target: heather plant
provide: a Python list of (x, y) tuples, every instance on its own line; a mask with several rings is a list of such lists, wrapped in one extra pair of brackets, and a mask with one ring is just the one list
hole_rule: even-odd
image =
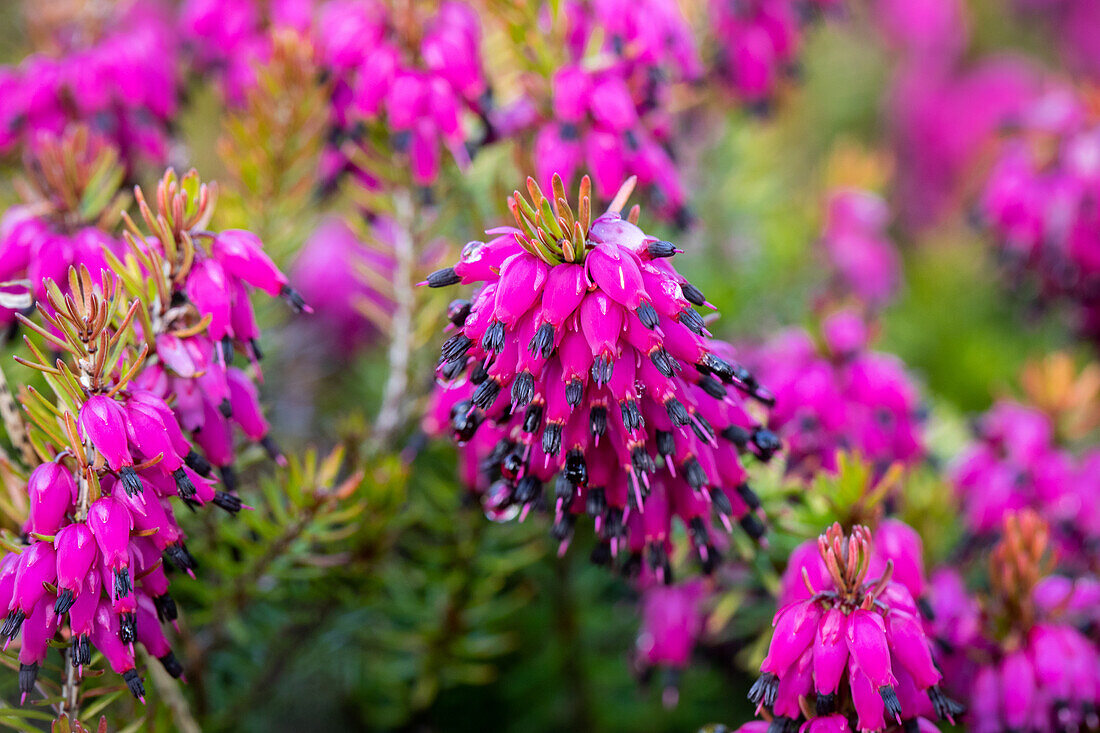
[(1093, 72), (1090, 3), (976, 0), (522, 0), (196, 0), (106, 3), (58, 1), (0, 8), (0, 207), (0, 647), (0, 726), (26, 731), (265, 730), (685, 731), (745, 720), (745, 732), (1097, 730), (1099, 381), (1092, 325)]

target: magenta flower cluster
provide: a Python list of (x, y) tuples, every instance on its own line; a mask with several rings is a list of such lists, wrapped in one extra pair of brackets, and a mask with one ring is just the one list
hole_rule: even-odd
[[(950, 721), (960, 710), (939, 688), (942, 676), (932, 657), (933, 649), (916, 602), (905, 584), (893, 580), (893, 560), (887, 559), (878, 578), (870, 572), (876, 552), (868, 528), (857, 525), (847, 537), (837, 524), (817, 541), (820, 565), (808, 560), (803, 566), (792, 562), (787, 574), (801, 573), (806, 588), (802, 598), (783, 605), (773, 620), (775, 631), (760, 677), (749, 693), (750, 700), (773, 715), (772, 730), (795, 731), (803, 723), (802, 730), (879, 731), (890, 725), (936, 716)], [(895, 549), (904, 563), (919, 558), (920, 543), (903, 534), (904, 543)], [(812, 708), (802, 706), (802, 699), (812, 703)]]
[[(441, 169), (441, 151), (445, 148), (460, 166), (468, 162), (466, 117), (485, 117), (489, 105), (488, 87), (480, 55), (481, 26), (472, 7), (458, 0), (443, 2), (427, 17), (403, 17), (381, 2), (357, 0), (284, 0), (267, 5), (253, 0), (188, 0), (182, 9), (181, 23), (195, 57), (207, 68), (220, 71), (227, 99), (239, 103), (254, 82), (255, 66), (270, 55), (273, 29), (290, 29), (304, 34), (314, 43), (320, 64), (333, 85), (331, 115), (335, 143), (322, 161), (322, 177), (331, 180), (350, 165), (339, 149), (341, 141), (362, 138), (362, 124), (382, 123), (395, 149), (408, 155), (413, 182), (423, 186), (434, 182)], [(420, 41), (411, 49), (405, 37), (414, 31)]]
[[(1095, 637), (1097, 582), (1084, 575), (1074, 580), (1064, 576), (1048, 575), (1034, 562), (1045, 548), (1045, 539), (1019, 532), (1019, 526), (1042, 524), (1036, 514), (1007, 515), (1002, 543), (994, 550), (990, 571), (992, 594), (979, 599), (970, 593), (956, 570), (943, 568), (932, 575), (928, 596), (933, 613), (930, 632), (945, 651), (943, 662), (946, 688), (967, 700), (966, 729), (986, 733), (1094, 730), (1100, 725), (1100, 650)], [(1023, 563), (1018, 556), (1032, 554)]]
[(831, 264), (838, 291), (842, 294), (851, 294), (855, 299), (871, 308), (879, 308), (889, 303), (898, 289), (901, 277), (901, 263), (897, 248), (886, 233), (891, 214), (886, 202), (876, 194), (859, 189), (839, 189), (830, 194), (826, 209), (826, 218), (821, 237), (821, 244)]
[(962, 503), (967, 528), (972, 534), (988, 536), (998, 531), (1009, 513), (1030, 509), (1040, 514), (1052, 528), (1053, 538), (1063, 560), (1088, 567), (1100, 540), (1100, 513), (1096, 509), (1095, 498), (1100, 479), (1100, 452), (1093, 450), (1079, 457), (1059, 445), (1051, 419), (1039, 410), (1012, 401), (1000, 401), (978, 420), (976, 438), (956, 459), (950, 471), (951, 482)]
[[(457, 265), (431, 274), (426, 283), (435, 287), (464, 283), (479, 284), (472, 299), (452, 306), (453, 336), (444, 344), (437, 374), (443, 381), (464, 381), (469, 399), (451, 403), (450, 428), (461, 445), (475, 438), (484, 425), (502, 438), (478, 463), (486, 469), (486, 508), (495, 514), (512, 506), (523, 513), (542, 502), (545, 482), (553, 481), (554, 535), (567, 544), (578, 515), (593, 517), (600, 542), (596, 559), (609, 560), (626, 550), (633, 565), (645, 561), (668, 582), (673, 517), (680, 517), (705, 568), (712, 568), (719, 558), (707, 528), (714, 514), (728, 527), (734, 518), (755, 538), (764, 533), (739, 455), (744, 450), (766, 459), (780, 447), (774, 435), (755, 422), (742, 395), (768, 403), (772, 399), (747, 371), (729, 361), (731, 348), (711, 339), (695, 306), (706, 305), (705, 297), (668, 263), (677, 248), (645, 233), (613, 208), (593, 220), (584, 180), (578, 220), (558, 192), (555, 205), (529, 180), (534, 207), (516, 193), (510, 202), (520, 226), (491, 230), (492, 240), (467, 244)], [(558, 237), (563, 231), (574, 232), (569, 241)]]
[[(80, 225), (75, 230), (57, 217), (41, 213), (35, 206), (13, 206), (6, 211), (0, 221), (0, 282), (27, 280), (31, 294), (38, 302), (46, 303), (46, 280), (52, 280), (60, 284), (67, 283), (68, 268), (84, 266), (97, 275), (108, 267), (104, 252), (122, 254), (123, 243), (95, 225)], [(0, 306), (0, 324), (11, 325), (17, 311)]]
[(774, 392), (777, 400), (767, 425), (782, 438), (787, 448), (789, 470), (810, 476), (819, 470), (836, 471), (838, 451), (858, 452), (881, 472), (894, 463), (913, 464), (925, 454), (920, 415), (920, 399), (916, 384), (896, 357), (868, 349), (868, 326), (861, 316), (847, 309), (829, 315), (822, 323), (822, 347), (804, 330), (788, 330), (780, 333), (746, 357), (746, 362)]
[(1100, 278), (1100, 221), (1093, 203), (1100, 186), (1100, 128), (1087, 108), (1086, 101), (1067, 88), (1056, 88), (1039, 97), (1018, 116), (1016, 132), (1007, 140), (986, 181), (980, 204), (981, 214), (1009, 262), (1019, 274), (1029, 274), (1046, 297), (1065, 297), (1080, 306), (1084, 330), (1094, 338), (1100, 331), (1100, 299), (1097, 295)]
[[(574, 0), (564, 4), (557, 19), (544, 19), (548, 27), (557, 24), (565, 29), (567, 59), (556, 71), (550, 81), (551, 97), (547, 117), (537, 123), (532, 157), (539, 182), (548, 187), (554, 174), (560, 175), (567, 186), (574, 186), (582, 172), (591, 174), (598, 198), (608, 201), (623, 180), (633, 175), (650, 195), (650, 203), (662, 217), (687, 223), (686, 194), (668, 148), (672, 122), (668, 111), (672, 84), (701, 78), (702, 68), (691, 30), (677, 3), (667, 0), (644, 0), (640, 3), (621, 0)], [(594, 37), (604, 39), (596, 58), (586, 58)]]
[[(0, 633), (10, 641), (22, 631), (19, 683), (24, 699), (33, 687), (50, 642), (68, 617), (71, 665), (81, 668), (90, 663), (92, 646), (99, 650), (137, 698), (143, 698), (145, 688), (135, 668), (134, 643), (139, 643), (175, 677), (183, 670), (171, 651), (160, 624), (177, 619), (177, 606), (169, 593), (164, 561), (190, 574), (195, 565), (169, 501), (174, 496), (193, 506), (212, 503), (234, 513), (242, 507), (239, 499), (214, 487), (213, 483), (199, 474), (209, 467), (191, 447), (168, 404), (147, 390), (133, 389), (113, 395), (95, 393), (79, 408), (78, 437), (98, 455), (95, 479), (68, 464), (74, 459), (61, 457), (35, 468), (26, 481), (31, 510), (24, 530), (31, 543), (20, 552), (7, 554), (0, 562), (0, 602), (8, 613)], [(99, 498), (89, 503), (90, 480), (98, 485)]]
[(737, 97), (753, 104), (765, 104), (775, 96), (782, 82), (795, 72), (802, 40), (804, 20), (811, 9), (826, 10), (840, 3), (830, 0), (714, 0), (708, 0), (708, 13), (712, 31), (717, 47), (716, 68), (721, 80)]
[[(288, 285), (288, 279), (267, 256), (257, 235), (245, 230), (228, 230), (217, 233), (204, 233), (205, 246), (195, 246), (195, 257), (184, 279), (170, 295), (181, 304), (165, 312), (163, 322), (154, 325), (155, 359), (135, 377), (135, 384), (171, 402), (181, 425), (192, 434), (209, 462), (218, 469), (228, 489), (235, 490), (237, 482), (233, 466), (235, 456), (234, 425), (250, 440), (261, 444), (274, 460), (283, 462), (282, 453), (269, 434), (270, 427), (260, 408), (257, 384), (261, 353), (258, 341), (260, 334), (249, 297), (252, 288), (286, 299), (295, 310), (308, 309), (300, 295)], [(205, 328), (176, 330), (191, 312), (208, 321)], [(231, 366), (236, 353), (244, 353), (250, 360), (250, 371)], [(149, 238), (145, 243), (164, 258), (161, 241)]]
[(167, 8), (158, 2), (123, 3), (95, 23), (79, 23), (79, 28), (60, 27), (52, 30), (50, 41), (56, 48), (27, 56), (18, 66), (0, 68), (0, 152), (34, 147), (40, 133), (59, 135), (75, 122), (86, 126), (101, 140), (113, 144), (129, 167), (140, 161), (164, 162), (170, 143), (170, 127), (176, 116), (182, 90), (178, 74), (178, 43)]

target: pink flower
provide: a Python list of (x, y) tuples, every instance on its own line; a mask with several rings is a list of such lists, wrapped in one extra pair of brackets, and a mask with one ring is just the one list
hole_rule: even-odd
[[(940, 691), (941, 674), (932, 659), (932, 647), (907, 589), (891, 580), (891, 564), (880, 578), (870, 579), (868, 573), (874, 553), (870, 531), (859, 525), (846, 537), (837, 523), (817, 541), (821, 564), (827, 568), (828, 583), (814, 594), (789, 603), (776, 614), (769, 652), (761, 666), (762, 675), (750, 690), (749, 699), (760, 708), (769, 709), (783, 729), (792, 731), (805, 712), (800, 700), (815, 700), (815, 714), (801, 730), (824, 731), (847, 730), (847, 721), (854, 715), (857, 731), (883, 730), (888, 721), (904, 722), (932, 713), (949, 720), (960, 709)], [(792, 564), (788, 572), (801, 570)]]
[(637, 648), (648, 666), (667, 665), (674, 668), (682, 668), (687, 666), (696, 641), (702, 631), (704, 618), (699, 606), (704, 592), (701, 584), (695, 582), (669, 586), (658, 584), (651, 585), (642, 592), (642, 622), (637, 641)]
[(784, 331), (751, 353), (745, 362), (776, 392), (776, 408), (770, 413), (769, 427), (782, 438), (789, 450), (788, 469), (809, 477), (819, 470), (834, 471), (839, 450), (856, 451), (882, 471), (893, 463), (913, 464), (923, 456), (925, 450), (919, 414), (920, 394), (901, 362), (891, 355), (870, 351), (866, 344), (866, 328), (853, 313), (842, 311), (828, 318), (823, 325), (826, 348), (819, 350), (808, 334), (794, 330)]
[(900, 277), (900, 259), (895, 246), (887, 236), (888, 212), (885, 201), (875, 195), (861, 190), (839, 190), (832, 195), (829, 202), (825, 227), (821, 240), (844, 291), (851, 292), (868, 305), (881, 306), (889, 302), (898, 288)]
[[(432, 274), (425, 283), (436, 287), (482, 281), (469, 306), (459, 305), (454, 312), (455, 334), (444, 344), (438, 372), (441, 379), (470, 381), (469, 400), (451, 407), (451, 426), (457, 438), (468, 443), (483, 425), (510, 437), (499, 442), (485, 471), (494, 512), (514, 505), (524, 515), (552, 479), (555, 485), (555, 536), (567, 543), (577, 515), (593, 516), (606, 560), (627, 549), (636, 563), (644, 554), (657, 574), (667, 579), (671, 520), (680, 517), (705, 568), (712, 568), (718, 556), (707, 527), (714, 509), (725, 524), (735, 517), (756, 538), (764, 529), (754, 511), (760, 507), (737, 457), (740, 449), (768, 458), (778, 447), (775, 437), (748, 418), (740, 392), (767, 403), (771, 396), (744, 370), (731, 364), (729, 347), (712, 341), (693, 305), (704, 305), (706, 299), (667, 263), (676, 250), (611, 211), (574, 230), (583, 233), (583, 246), (566, 252), (550, 250), (556, 240), (531, 222), (527, 233), (502, 227), (489, 242), (468, 245), (459, 264)], [(522, 224), (521, 204), (516, 197), (512, 203)]]

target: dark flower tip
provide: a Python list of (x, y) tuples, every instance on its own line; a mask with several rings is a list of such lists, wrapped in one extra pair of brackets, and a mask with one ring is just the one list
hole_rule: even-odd
[(226, 335), (221, 342), (221, 351), (224, 364), (228, 365), (232, 363), (235, 355), (232, 338)]
[(585, 510), (588, 515), (592, 517), (596, 517), (602, 515), (605, 511), (607, 507), (606, 495), (604, 489), (597, 487), (590, 489), (587, 495), (585, 505)]
[(756, 541), (760, 541), (766, 533), (766, 526), (756, 514), (749, 513), (739, 519), (739, 524), (749, 537)]
[(938, 717), (943, 720), (952, 721), (957, 717), (962, 715), (966, 710), (965, 706), (950, 698), (945, 695), (939, 686), (934, 686), (928, 689), (928, 694), (934, 709)]
[(132, 643), (136, 640), (136, 617), (134, 613), (123, 613), (119, 615), (119, 637), (122, 642), (127, 644)]
[[(511, 399), (518, 407), (526, 407), (532, 400), (534, 393), (534, 376), (529, 372), (525, 371), (518, 375), (512, 385), (511, 392)], [(533, 432), (533, 430), (529, 430), (526, 432)]]
[(763, 427), (758, 427), (753, 431), (751, 440), (757, 449), (757, 456), (763, 461), (767, 462), (781, 449), (782, 444), (778, 436), (772, 431)]
[(461, 280), (452, 267), (449, 267), (432, 272), (427, 278), (425, 282), (429, 287), (436, 288), (458, 284)]
[(779, 681), (778, 676), (773, 673), (763, 673), (752, 686), (748, 694), (749, 701), (756, 705), (762, 705), (769, 708), (774, 705), (776, 698)]
[(271, 460), (281, 464), (285, 459), (281, 448), (270, 434), (263, 437), (259, 442)]
[(885, 685), (879, 688), (879, 693), (884, 703), (886, 711), (891, 717), (900, 720), (902, 711), (900, 702), (893, 687), (889, 685)]
[(457, 333), (445, 341), (441, 349), (441, 356), (444, 361), (449, 362), (459, 361), (463, 359), (474, 342), (462, 333)]
[(482, 340), (482, 345), (485, 350), (492, 353), (499, 353), (503, 348), (506, 334), (504, 323), (500, 321), (494, 321), (487, 329)]
[(286, 300), (288, 304), (295, 313), (312, 312), (312, 310), (308, 305), (300, 293), (288, 286), (284, 285), (280, 293), (282, 297)]
[(120, 469), (119, 476), (128, 495), (135, 496), (142, 493), (143, 489), (141, 480), (132, 467), (127, 466)]
[(461, 328), (465, 323), (471, 311), (472, 305), (471, 301), (467, 299), (456, 299), (449, 304), (447, 315), (449, 321), (455, 326)]
[(661, 240), (649, 244), (647, 248), (649, 255), (654, 258), (665, 258), (670, 257), (680, 252), (671, 242)]
[(164, 553), (175, 566), (183, 571), (196, 569), (197, 564), (194, 558), (182, 544), (177, 542), (170, 545), (165, 549)]
[(743, 500), (750, 510), (755, 511), (761, 507), (761, 502), (758, 496), (748, 483), (743, 482), (736, 487), (736, 490), (741, 499)]
[(567, 455), (563, 473), (567, 479), (575, 485), (582, 485), (586, 484), (588, 479), (587, 466), (585, 462), (583, 453), (579, 450), (573, 449)]
[(145, 692), (143, 681), (134, 668), (123, 673), (122, 677), (133, 696), (139, 700), (144, 700)]
[(224, 491), (215, 491), (213, 503), (222, 509), (232, 514), (238, 513), (242, 507), (242, 503), (239, 497)]
[(168, 651), (165, 655), (159, 657), (159, 661), (170, 676), (178, 679), (183, 673), (183, 669), (182, 665), (175, 656), (172, 651)]
[(641, 323), (648, 329), (653, 330), (659, 323), (659, 316), (656, 310), (650, 303), (643, 301), (637, 308), (636, 313)]
[(221, 400), (218, 406), (219, 412), (227, 419), (231, 418), (233, 413), (231, 403), (228, 398)]
[(836, 708), (836, 695), (831, 693), (827, 694), (821, 693), (817, 693), (816, 698), (815, 709), (818, 716), (824, 716), (832, 714)]
[(172, 472), (172, 476), (175, 482), (178, 494), (183, 499), (190, 499), (195, 495), (196, 490), (192, 482), (182, 467), (181, 467)]
[(114, 577), (115, 585), (115, 597), (118, 598), (129, 595), (133, 588), (128, 568), (122, 568), (115, 571)]
[(37, 663), (25, 664), (20, 663), (18, 679), (20, 692), (25, 696), (33, 690), (37, 677), (39, 666)]
[(184, 458), (185, 464), (198, 474), (203, 476), (207, 476), (211, 475), (213, 468), (211, 464), (203, 456), (191, 449)]
[(548, 323), (543, 323), (537, 330), (528, 345), (528, 349), (531, 354), (539, 354), (544, 358), (549, 358), (553, 350), (555, 332), (553, 326)]
[(702, 316), (694, 310), (690, 309), (686, 309), (679, 315), (679, 322), (697, 335), (702, 335), (704, 330), (704, 322)]
[(549, 456), (557, 455), (561, 448), (562, 425), (558, 423), (548, 423), (543, 431), (542, 440), (542, 445), (544, 453)]
[(239, 484), (236, 473), (232, 465), (227, 465), (219, 468), (219, 472), (222, 482), (228, 491), (236, 491)]
[(590, 432), (595, 437), (599, 437), (605, 434), (607, 429), (607, 408), (602, 406), (595, 406), (591, 408), (589, 416)]
[(55, 603), (55, 613), (59, 616), (69, 611), (75, 601), (74, 595), (72, 590), (66, 588), (61, 590)]
[(656, 433), (656, 446), (659, 455), (667, 457), (675, 454), (675, 444), (673, 432), (657, 430)]
[(686, 300), (697, 306), (702, 306), (706, 304), (706, 298), (700, 290), (690, 283), (685, 282), (681, 286), (682, 292)]
[(178, 610), (175, 601), (168, 593), (164, 594), (153, 599), (159, 620), (163, 622), (168, 621), (175, 621), (178, 617)]

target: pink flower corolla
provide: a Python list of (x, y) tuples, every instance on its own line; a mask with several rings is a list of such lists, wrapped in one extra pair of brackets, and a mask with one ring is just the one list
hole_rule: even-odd
[(739, 97), (751, 103), (765, 104), (775, 95), (782, 80), (790, 74), (796, 63), (802, 32), (801, 10), (798, 3), (791, 0), (711, 0), (708, 4), (710, 22), (718, 47), (718, 70), (724, 83)]
[(961, 501), (968, 529), (973, 533), (987, 536), (997, 531), (1009, 513), (1025, 509), (1035, 510), (1051, 524), (1054, 539), (1065, 560), (1074, 561), (1088, 558), (1100, 536), (1100, 523), (1092, 499), (1100, 481), (1097, 474), (1100, 454), (1093, 452), (1079, 458), (1058, 445), (1050, 418), (1035, 408), (1009, 401), (1000, 401), (979, 419), (976, 438), (955, 460), (950, 471), (951, 482)]
[(443, 148), (462, 166), (468, 161), (466, 117), (486, 117), (490, 103), (488, 84), (480, 56), (481, 25), (473, 8), (457, 0), (442, 2), (430, 13), (417, 11), (415, 35), (418, 40), (411, 44), (405, 36), (412, 34), (408, 18), (395, 16), (390, 6), (371, 0), (283, 0), (269, 5), (255, 0), (234, 0), (228, 3), (190, 0), (184, 4), (181, 17), (192, 52), (204, 67), (220, 71), (225, 94), (231, 103), (240, 104), (256, 80), (256, 66), (270, 58), (274, 31), (290, 29), (308, 38), (316, 49), (319, 64), (332, 82), (331, 123), (336, 144), (328, 150), (322, 169), (328, 180), (351, 167), (339, 148), (340, 141), (362, 138), (362, 123), (380, 123), (389, 134), (392, 147), (407, 155), (414, 183), (429, 186), (441, 171)]
[(896, 199), (900, 223), (912, 229), (928, 226), (940, 220), (961, 202), (966, 174), (1005, 124), (1015, 120), (1037, 92), (1037, 73), (1025, 63), (1015, 58), (992, 58), (967, 69), (930, 67), (919, 63), (902, 66), (893, 83), (888, 102), (891, 133), (897, 161)]
[[(249, 440), (259, 443), (278, 462), (285, 460), (269, 433), (269, 426), (262, 414), (256, 382), (260, 379), (259, 362), (262, 356), (258, 340), (260, 335), (249, 296), (253, 290), (284, 298), (295, 312), (312, 312), (298, 292), (289, 286), (288, 277), (271, 261), (257, 235), (245, 230), (227, 230), (215, 233), (206, 231), (196, 236), (193, 258), (173, 265), (183, 268), (182, 275), (167, 284), (176, 307), (168, 308), (153, 339), (156, 358), (135, 377), (134, 385), (172, 403), (178, 424), (193, 435), (203, 455), (194, 454), (187, 461), (187, 467), (206, 475), (212, 466), (217, 467), (228, 489), (235, 489), (233, 426), (237, 427)], [(160, 240), (148, 239), (144, 243), (148, 253), (164, 259), (166, 250)], [(248, 371), (232, 366), (236, 353), (243, 353), (249, 359)], [(161, 184), (162, 188), (172, 183), (169, 175)]]
[[(10, 207), (0, 220), (0, 282), (26, 280), (33, 298), (41, 303), (46, 303), (46, 282), (53, 279), (66, 293), (68, 285), (67, 274), (70, 267), (86, 266), (96, 282), (107, 267), (103, 252), (121, 253), (123, 246), (120, 241), (96, 227), (81, 225), (74, 229), (58, 216), (36, 213), (34, 205), (22, 206)], [(15, 317), (15, 311), (0, 306), (0, 323), (11, 323)]]
[(548, 186), (553, 175), (560, 175), (567, 186), (574, 185), (582, 171), (590, 171), (597, 197), (608, 201), (625, 177), (635, 175), (642, 186), (651, 191), (652, 202), (662, 216), (674, 219), (682, 225), (687, 223), (686, 195), (669, 151), (659, 138), (654, 123), (656, 112), (645, 109), (619, 66), (611, 65), (594, 69), (577, 61), (560, 68), (551, 79), (553, 117), (541, 124), (535, 136), (533, 154), (537, 180)]
[(911, 466), (925, 454), (920, 415), (920, 397), (916, 385), (902, 363), (892, 355), (872, 351), (866, 346), (867, 330), (860, 317), (850, 311), (838, 311), (823, 322), (824, 344), (820, 350), (808, 333), (800, 330), (784, 331), (746, 356), (746, 363), (775, 391), (776, 407), (771, 411), (768, 426), (782, 438), (788, 450), (788, 469), (809, 476), (820, 470), (836, 471), (838, 451), (858, 452), (881, 472), (896, 461)]
[(324, 220), (303, 246), (290, 271), (291, 276), (305, 299), (316, 311), (315, 319), (325, 330), (323, 341), (331, 345), (329, 351), (349, 355), (378, 334), (365, 310), (389, 313), (392, 308), (392, 298), (379, 288), (378, 283), (389, 281), (394, 265), (390, 247), (393, 242), (393, 221), (379, 218), (371, 227), (373, 237), (379, 246), (375, 247), (362, 240), (343, 220), (334, 217)]
[(1099, 332), (1100, 297), (1096, 295), (1100, 277), (1100, 219), (1091, 203), (1100, 187), (1100, 128), (1094, 115), (1088, 114), (1088, 101), (1070, 89), (1063, 87), (1050, 90), (1018, 114), (1016, 129), (1006, 141), (985, 182), (979, 204), (981, 217), (995, 238), (1014, 277), (1026, 277), (1038, 286), (1043, 298), (1064, 298), (1080, 307), (1082, 329), (1093, 339)]
[(886, 562), (879, 577), (869, 580), (875, 554), (869, 529), (858, 525), (847, 537), (837, 523), (817, 541), (821, 562), (827, 569), (824, 578), (813, 579), (810, 573), (804, 574), (810, 595), (782, 606), (772, 622), (775, 630), (767, 656), (761, 666), (762, 674), (748, 695), (759, 710), (768, 709), (778, 730), (794, 731), (810, 711), (804, 710), (801, 701), (815, 701), (810, 720), (822, 720), (802, 730), (881, 730), (890, 725), (916, 725), (919, 718), (935, 716), (949, 721), (962, 710), (939, 687), (942, 676), (932, 657), (933, 648), (909, 589), (892, 579), (893, 561)]
[(701, 604), (705, 595), (705, 588), (699, 580), (671, 585), (652, 583), (642, 591), (641, 608), (642, 619), (636, 645), (644, 663), (647, 667), (665, 666), (680, 670), (687, 666), (696, 642), (703, 630), (704, 620)]
[(178, 67), (178, 45), (164, 5), (158, 2), (117, 4), (107, 18), (78, 19), (74, 22), (86, 26), (82, 31), (55, 35), (53, 40), (65, 39), (54, 52), (32, 54), (15, 67), (0, 70), (0, 150), (7, 151), (20, 145), (32, 148), (39, 133), (59, 135), (76, 122), (86, 126), (100, 139), (116, 147), (129, 167), (141, 161), (162, 162), (167, 156), (171, 124), (178, 108), (181, 89)]
[(31, 510), (25, 530), (29, 545), (0, 559), (0, 604), (7, 614), (0, 632), (9, 642), (22, 632), (19, 686), (24, 697), (33, 689), (40, 663), (45, 659), (49, 642), (68, 620), (71, 662), (78, 669), (90, 663), (92, 645), (99, 649), (139, 699), (145, 692), (135, 667), (134, 643), (141, 643), (176, 678), (182, 673), (158, 623), (176, 620), (177, 612), (163, 567), (165, 561), (190, 574), (195, 565), (169, 501), (175, 496), (194, 508), (209, 502), (234, 513), (242, 507), (238, 498), (218, 489), (187, 466), (196, 457), (167, 404), (150, 393), (132, 389), (115, 396), (95, 395), (88, 399), (79, 417), (79, 431), (92, 455), (103, 458), (86, 469), (97, 474), (98, 499), (88, 495), (94, 485), (68, 457), (38, 466), (27, 479)]
[(1100, 725), (1096, 710), (1100, 699), (1100, 652), (1094, 639), (1073, 625), (1084, 620), (1069, 610), (1070, 597), (1051, 603), (1051, 596), (1068, 589), (1061, 581), (1045, 589), (1041, 562), (1047, 543), (1047, 529), (1037, 514), (1026, 512), (1009, 515), (1004, 522), (1004, 539), (993, 549), (990, 570), (991, 597), (979, 600), (970, 596), (954, 571), (941, 571), (933, 578), (931, 600), (935, 613), (932, 632), (946, 653), (944, 659), (945, 685), (968, 702), (967, 729), (987, 733), (1006, 733), (1010, 731), (1091, 730)]
[(896, 247), (887, 234), (886, 229), (889, 222), (889, 212), (886, 202), (873, 193), (857, 189), (842, 189), (832, 193), (829, 200), (821, 242), (835, 271), (841, 290), (854, 295), (869, 306), (876, 307), (884, 305), (892, 299), (899, 285), (901, 263)]
[[(469, 400), (452, 406), (451, 427), (458, 441), (469, 442), (484, 424), (505, 434), (494, 453), (500, 456), (489, 493), (498, 509), (512, 504), (525, 510), (540, 503), (545, 482), (554, 481), (554, 534), (566, 547), (578, 515), (592, 516), (601, 542), (595, 558), (605, 562), (627, 549), (632, 564), (645, 560), (668, 581), (673, 517), (680, 517), (705, 568), (719, 561), (707, 528), (714, 513), (727, 525), (735, 518), (755, 538), (764, 531), (739, 453), (744, 451), (766, 459), (779, 448), (777, 439), (752, 418), (742, 393), (766, 404), (772, 399), (747, 371), (730, 363), (731, 348), (709, 338), (702, 318), (692, 306), (706, 304), (704, 296), (668, 264), (675, 247), (646, 234), (633, 222), (621, 218), (617, 206), (592, 221), (586, 179), (583, 183), (579, 219), (563, 206), (565, 188), (555, 179), (556, 207), (529, 178), (534, 207), (516, 193), (510, 202), (521, 228), (493, 229), (491, 241), (469, 243), (456, 266), (429, 275), (428, 285), (479, 284), (471, 301), (451, 308), (455, 333), (444, 343), (438, 373), (442, 380), (467, 380), (474, 385)], [(615, 199), (624, 202), (628, 188)]]

